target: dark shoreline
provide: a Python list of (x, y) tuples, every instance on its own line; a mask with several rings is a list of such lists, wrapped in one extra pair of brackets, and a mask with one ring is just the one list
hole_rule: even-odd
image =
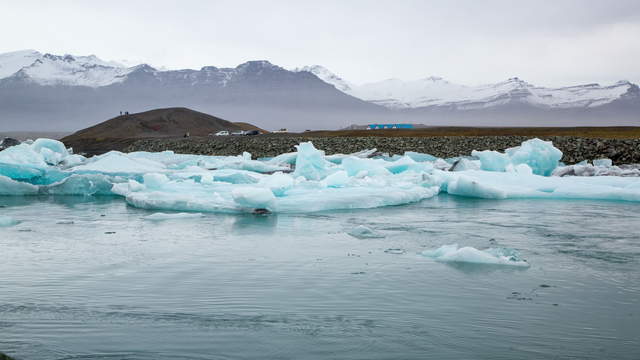
[[(328, 154), (342, 153), (346, 154), (362, 150), (375, 148), (380, 152), (392, 154), (402, 154), (406, 151), (426, 153), (439, 157), (446, 158), (464, 155), (470, 155), (472, 150), (503, 150), (510, 147), (518, 146), (522, 142), (537, 136), (448, 136), (426, 137), (395, 137), (373, 136), (366, 137), (301, 135), (285, 134), (271, 134), (248, 137), (218, 137), (162, 138), (132, 140), (117, 150), (128, 152), (135, 151), (158, 151), (171, 150), (177, 153), (227, 156), (240, 154), (245, 151), (251, 153), (253, 158), (270, 157), (289, 152), (295, 151), (295, 145), (301, 142), (312, 141), (316, 148), (324, 150)], [(569, 163), (602, 158), (611, 158), (615, 164), (640, 163), (640, 138), (628, 139), (593, 138), (569, 136), (539, 136), (539, 138), (552, 141), (564, 154), (562, 161)]]

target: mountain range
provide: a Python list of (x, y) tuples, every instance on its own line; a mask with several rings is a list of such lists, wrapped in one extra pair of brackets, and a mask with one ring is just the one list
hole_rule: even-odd
[(353, 84), (319, 65), (309, 66), (288, 70), (266, 61), (250, 61), (231, 68), (204, 67), (198, 70), (159, 70), (149, 65), (126, 66), (117, 62), (104, 61), (93, 55), (82, 56), (43, 54), (32, 49), (0, 54), (0, 130), (77, 130), (113, 117), (121, 111), (138, 112), (161, 107), (187, 107), (236, 122), (247, 122), (269, 129), (286, 128), (297, 131), (308, 129), (335, 129), (358, 123), (407, 122), (435, 125), (497, 126), (578, 126), (638, 125), (640, 116), (640, 88), (627, 80), (608, 85), (591, 84), (554, 88), (538, 87), (516, 77), (498, 83), (478, 86), (456, 84), (435, 76), (412, 81), (392, 79), (360, 85)]

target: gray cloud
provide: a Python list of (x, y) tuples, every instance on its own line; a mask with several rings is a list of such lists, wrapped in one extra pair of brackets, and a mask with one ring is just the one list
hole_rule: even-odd
[(328, 1), (126, 1), (114, 0), (107, 2), (69, 1), (0, 1), (0, 32), (3, 36), (0, 52), (29, 48), (55, 53), (94, 54), (109, 60), (127, 59), (175, 68), (198, 68), (205, 65), (234, 66), (249, 59), (267, 59), (286, 68), (319, 63), (349, 80), (359, 83), (393, 77), (409, 79), (436, 74), (460, 83), (474, 84), (499, 81), (512, 76), (517, 76), (539, 85), (558, 85), (591, 82), (611, 82), (622, 79), (640, 82), (640, 41), (640, 2), (635, 0), (598, 1), (592, 0), (526, 1)]

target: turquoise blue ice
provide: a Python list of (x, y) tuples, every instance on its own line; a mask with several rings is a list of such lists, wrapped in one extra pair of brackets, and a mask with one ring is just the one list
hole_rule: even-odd
[[(131, 206), (147, 209), (193, 212), (252, 212), (259, 208), (274, 212), (298, 213), (342, 209), (371, 208), (412, 203), (436, 196), (441, 192), (459, 196), (492, 199), (525, 198), (588, 199), (640, 201), (640, 178), (628, 176), (632, 170), (620, 170), (607, 159), (571, 166), (563, 166), (560, 162), (563, 153), (549, 142), (534, 138), (502, 153), (493, 150), (473, 151), (470, 157), (446, 160), (408, 151), (402, 156), (373, 156), (375, 149), (352, 154), (327, 155), (310, 142), (299, 144), (295, 153), (282, 154), (273, 158), (256, 160), (248, 153), (236, 156), (210, 156), (179, 154), (169, 151), (154, 153), (145, 152), (123, 153), (114, 151), (88, 158), (74, 153), (57, 140), (39, 139), (0, 151), (0, 195), (108, 195), (121, 197)], [(560, 176), (565, 175), (615, 175), (619, 173), (626, 176)]]

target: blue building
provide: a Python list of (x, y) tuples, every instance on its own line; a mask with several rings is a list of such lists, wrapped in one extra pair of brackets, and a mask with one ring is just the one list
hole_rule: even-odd
[(367, 128), (369, 130), (390, 129), (412, 129), (414, 128), (413, 124), (369, 124)]

